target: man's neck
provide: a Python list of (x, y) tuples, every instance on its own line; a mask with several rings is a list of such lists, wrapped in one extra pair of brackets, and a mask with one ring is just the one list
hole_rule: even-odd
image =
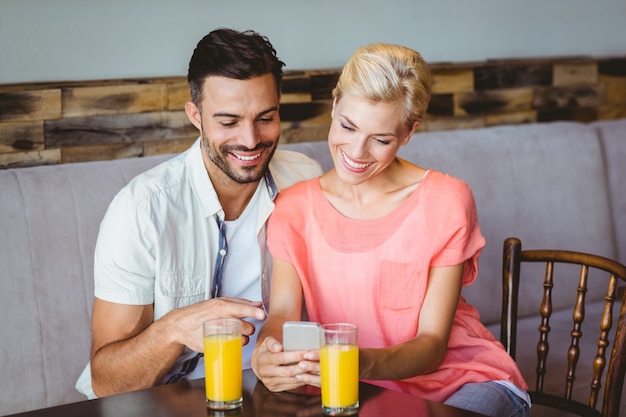
[(224, 187), (215, 186), (219, 201), (225, 214), (225, 220), (236, 220), (243, 212), (252, 198), (260, 182), (243, 184), (235, 183), (238, 186)]

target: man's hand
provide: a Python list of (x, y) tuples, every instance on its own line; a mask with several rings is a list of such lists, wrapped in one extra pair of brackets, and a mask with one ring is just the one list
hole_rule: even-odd
[(266, 315), (262, 307), (262, 302), (223, 297), (204, 301), (182, 308), (174, 310), (165, 315), (162, 319), (167, 321), (171, 330), (171, 341), (188, 347), (197, 352), (203, 352), (203, 323), (208, 320), (219, 318), (233, 318), (240, 319), (244, 346), (248, 342), (249, 338), (256, 330), (254, 325), (244, 320), (244, 318), (265, 319)]
[(157, 321), (153, 321), (153, 305), (135, 306), (112, 303), (95, 298), (92, 321), (93, 329), (91, 364), (93, 390), (98, 397), (151, 387), (158, 383), (170, 370), (186, 346), (195, 351), (203, 353), (203, 322), (215, 318), (236, 318), (242, 320), (242, 336), (247, 344), (248, 337), (256, 331), (254, 325), (242, 319), (247, 318), (255, 318), (261, 320), (266, 316), (260, 302), (231, 298), (220, 298), (203, 301), (190, 306), (173, 310)]

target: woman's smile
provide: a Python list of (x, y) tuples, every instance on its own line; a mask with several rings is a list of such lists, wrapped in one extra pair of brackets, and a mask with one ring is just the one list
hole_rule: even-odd
[(351, 158), (340, 149), (340, 153), (345, 166), (352, 171), (358, 172), (362, 172), (367, 170), (374, 162), (358, 162)]

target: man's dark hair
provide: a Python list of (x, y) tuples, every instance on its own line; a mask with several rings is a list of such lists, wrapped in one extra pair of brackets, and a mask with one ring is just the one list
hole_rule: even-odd
[(211, 32), (199, 41), (190, 60), (187, 79), (190, 86), (192, 100), (196, 106), (200, 106), (204, 82), (207, 76), (221, 76), (234, 79), (245, 80), (271, 73), (275, 78), (278, 96), (280, 96), (283, 74), (282, 68), (285, 64), (276, 56), (276, 52), (268, 38), (250, 30), (242, 32), (225, 28), (220, 28)]

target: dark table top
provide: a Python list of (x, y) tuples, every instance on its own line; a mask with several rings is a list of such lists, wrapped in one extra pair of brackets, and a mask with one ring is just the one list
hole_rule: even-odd
[[(312, 417), (322, 416), (320, 396), (313, 394), (275, 393), (268, 391), (256, 378), (251, 371), (244, 371), (244, 398), (243, 407), (237, 410), (224, 412), (206, 410), (204, 379), (200, 379), (159, 386), (153, 388), (94, 400), (90, 400), (16, 414), (13, 416), (28, 417), (71, 417), (78, 416), (101, 417), (277, 417), (285, 416)], [(361, 383), (359, 388), (360, 402), (359, 417), (410, 417), (474, 417), (480, 415), (416, 397), (367, 384)]]

